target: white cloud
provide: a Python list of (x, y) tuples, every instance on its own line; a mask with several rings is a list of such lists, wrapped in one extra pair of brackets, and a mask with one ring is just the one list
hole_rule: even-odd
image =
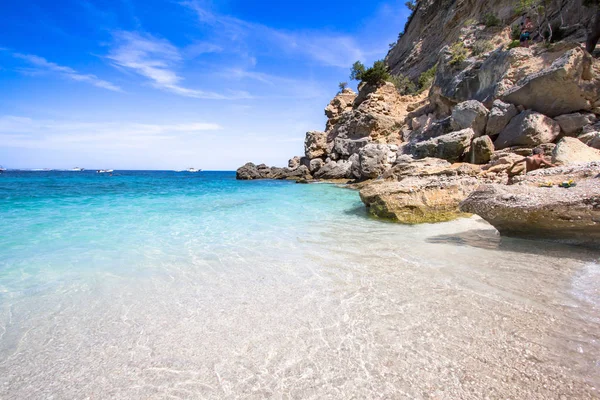
[[(179, 3), (194, 12), (202, 24), (213, 28), (212, 33), (216, 36), (215, 40), (223, 42), (221, 47), (244, 54), (248, 52), (248, 48), (256, 48), (260, 51), (274, 51), (307, 57), (323, 66), (329, 66), (347, 68), (356, 60), (363, 59), (365, 54), (353, 37), (336, 33), (307, 31), (301, 32), (288, 32), (276, 29), (260, 24), (246, 21), (233, 17), (214, 13), (200, 6), (196, 0)], [(237, 46), (225, 45), (236, 42)]]
[(141, 34), (134, 32), (125, 32), (121, 31), (114, 33), (117, 43), (107, 57), (117, 66), (129, 69), (149, 80), (152, 86), (179, 95), (192, 98), (222, 100), (248, 99), (252, 97), (247, 93), (231, 91), (227, 94), (222, 94), (184, 87), (181, 83), (183, 79), (177, 74), (176, 69), (183, 60), (178, 48), (165, 39), (156, 38), (148, 34)]
[(62, 66), (47, 60), (45, 58), (34, 55), (15, 53), (12, 56), (26, 61), (31, 64), (45, 71), (57, 73), (64, 77), (75, 81), (88, 83), (94, 86), (105, 89), (117, 92), (123, 91), (120, 87), (109, 82), (101, 79), (95, 75), (89, 74), (82, 74), (71, 68), (66, 66)]
[(174, 138), (196, 137), (200, 134), (204, 135), (224, 129), (219, 124), (200, 122), (196, 122), (169, 124), (152, 124), (127, 122), (121, 123), (64, 121), (48, 120), (38, 120), (26, 117), (5, 115), (0, 117), (0, 141), (7, 147), (44, 148), (64, 147), (70, 144), (80, 144), (113, 148), (124, 147), (146, 147), (160, 141), (170, 140)]

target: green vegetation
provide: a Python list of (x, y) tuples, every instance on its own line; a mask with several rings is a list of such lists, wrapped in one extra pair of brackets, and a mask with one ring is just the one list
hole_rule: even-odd
[(484, 21), (483, 21), (486, 27), (493, 27), (500, 26), (502, 22), (495, 14), (489, 13), (484, 16)]
[(352, 66), (351, 70), (350, 79), (350, 80), (354, 80), (361, 81), (366, 69), (364, 65), (360, 61), (356, 61)]
[(520, 39), (521, 33), (520, 27), (517, 23), (517, 25), (512, 26), (511, 33), (511, 39), (514, 40), (518, 40)]
[(520, 46), (520, 41), (518, 40), (514, 40), (508, 45), (508, 49), (512, 49)]
[(406, 7), (412, 11), (414, 12), (415, 11), (417, 7), (417, 3), (413, 0), (411, 0), (406, 2), (405, 3)]
[(453, 66), (459, 65), (467, 59), (468, 55), (468, 49), (465, 47), (463, 42), (459, 41), (452, 45), (450, 49), (451, 57), (449, 64)]
[(431, 68), (420, 75), (418, 80), (419, 90), (419, 91), (423, 91), (431, 86), (435, 78), (435, 77), (437, 70), (437, 64)]
[(375, 62), (373, 66), (362, 73), (361, 77), (361, 81), (371, 85), (378, 85), (390, 80), (391, 76), (388, 70), (387, 66), (383, 60), (380, 60)]
[(390, 76), (389, 82), (393, 83), (397, 89), (400, 94), (405, 95), (412, 94), (416, 92), (417, 88), (414, 82), (413, 82), (407, 77), (401, 74), (397, 76)]
[(495, 48), (491, 41), (487, 40), (481, 40), (476, 42), (475, 42), (472, 48), (472, 50), (473, 54), (477, 56), (491, 51)]
[(344, 90), (348, 87), (348, 83), (346, 82), (340, 82), (338, 85), (340, 92), (344, 92), (342, 91)]

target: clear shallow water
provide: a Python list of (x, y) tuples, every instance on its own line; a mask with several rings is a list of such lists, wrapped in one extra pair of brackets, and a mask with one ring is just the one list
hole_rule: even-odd
[(444, 224), (410, 227), (370, 220), (355, 192), (328, 185), (298, 185), (287, 182), (237, 182), (233, 173), (118, 172), (113, 176), (68, 172), (11, 172), (0, 176), (0, 399), (95, 398), (344, 398), (600, 398), (600, 252), (565, 246), (499, 238), (488, 225), (475, 217)]

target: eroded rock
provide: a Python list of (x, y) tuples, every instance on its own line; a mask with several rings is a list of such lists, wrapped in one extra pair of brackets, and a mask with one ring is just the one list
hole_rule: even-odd
[(517, 108), (513, 104), (505, 103), (500, 100), (495, 100), (489, 114), (488, 121), (486, 127), (486, 134), (490, 136), (494, 136), (499, 134), (518, 113)]
[(452, 112), (452, 128), (458, 131), (469, 128), (473, 129), (475, 136), (480, 136), (485, 133), (489, 111), (481, 102), (474, 100), (468, 100), (455, 106)]
[(552, 154), (552, 159), (553, 163), (565, 165), (571, 164), (591, 162), (592, 161), (600, 161), (600, 151), (588, 146), (576, 138), (569, 137), (565, 137), (560, 140)]
[(544, 115), (531, 110), (527, 110), (514, 117), (506, 127), (502, 131), (494, 144), (497, 149), (502, 149), (513, 146), (527, 146), (534, 147), (541, 144), (553, 142), (557, 138), (560, 133), (560, 127), (556, 121)]

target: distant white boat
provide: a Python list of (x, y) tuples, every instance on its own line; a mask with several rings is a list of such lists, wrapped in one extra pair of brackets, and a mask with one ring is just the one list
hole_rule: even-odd
[(202, 170), (203, 169), (189, 168), (185, 171), (192, 173), (201, 172)]
[(82, 172), (86, 170), (84, 168), (76, 167), (71, 169), (68, 171), (78, 172)]
[(108, 170), (100, 169), (102, 170), (97, 170), (96, 173), (111, 173), (114, 171), (111, 169), (106, 169)]
[(0, 165), (0, 173), (2, 173), (6, 171), (7, 170)]

